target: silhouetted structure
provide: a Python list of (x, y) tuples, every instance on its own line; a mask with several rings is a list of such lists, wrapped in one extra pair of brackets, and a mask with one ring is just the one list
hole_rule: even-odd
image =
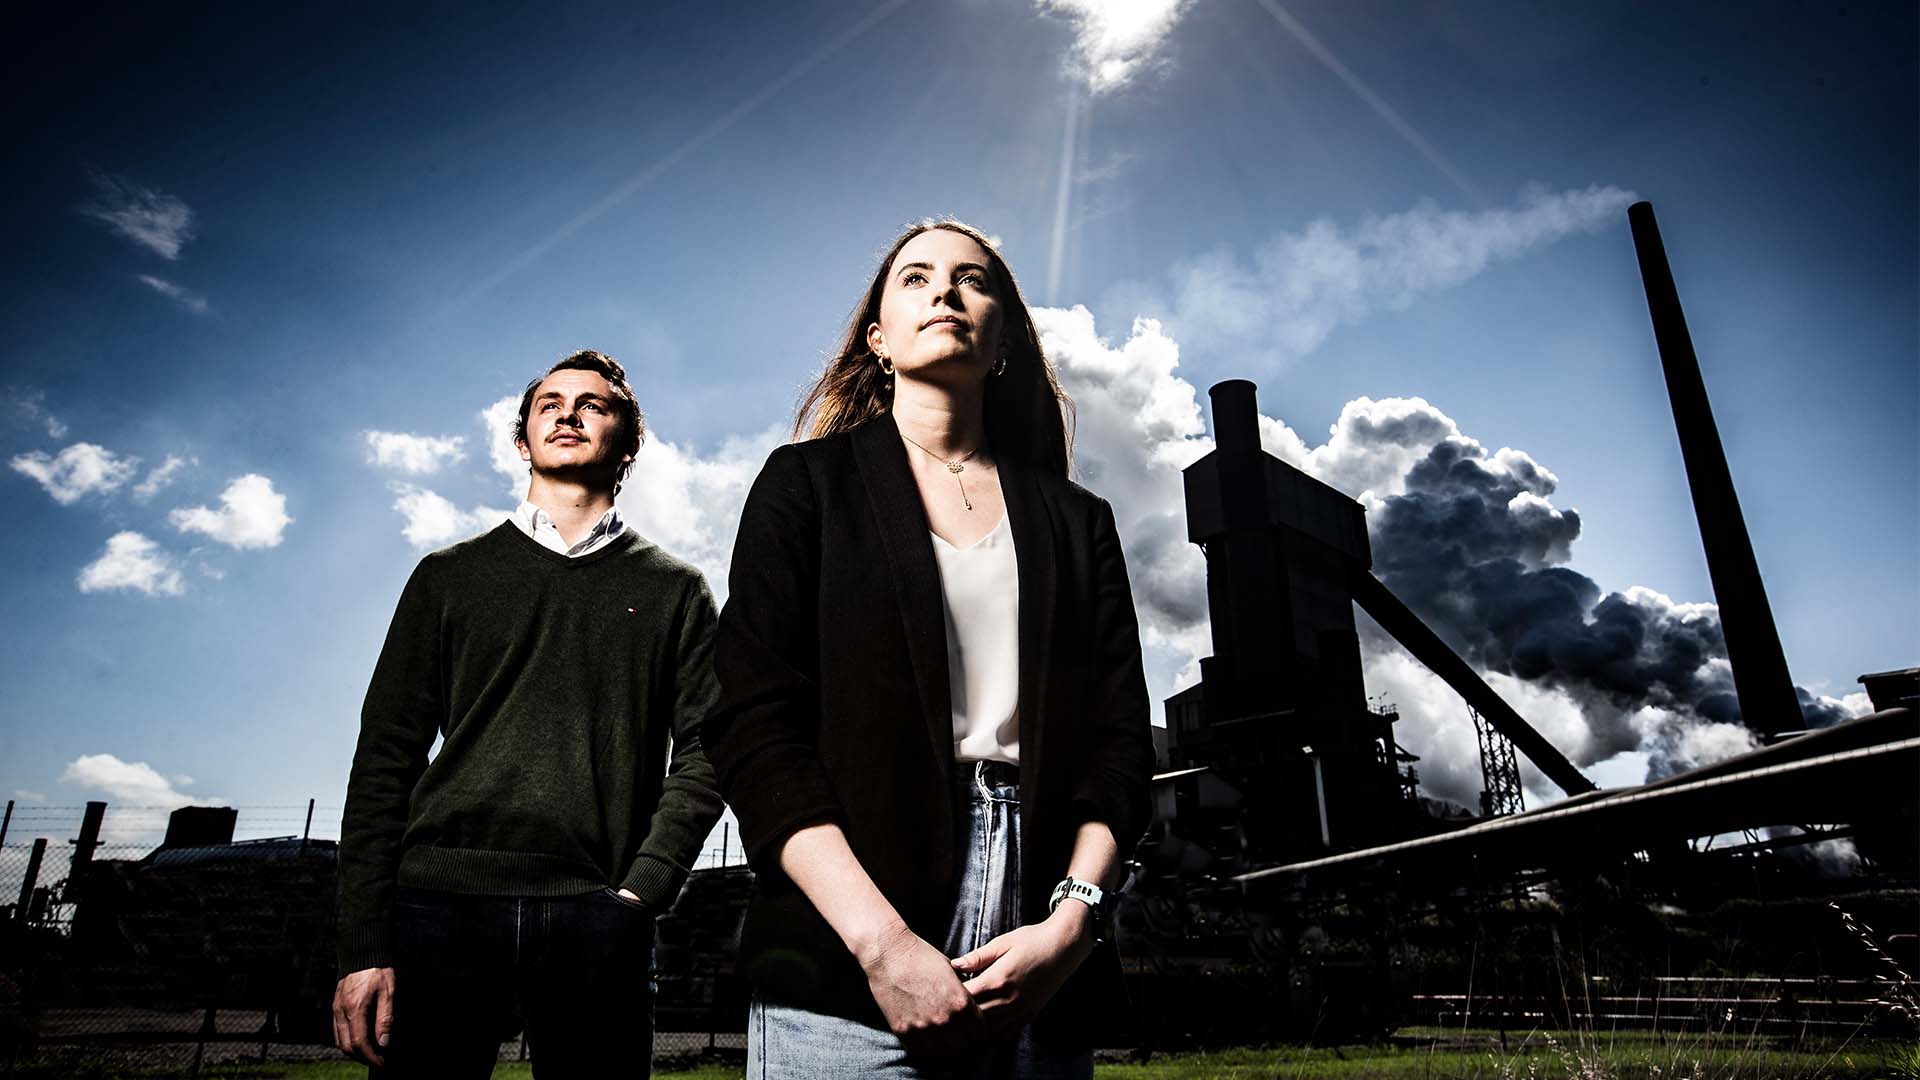
[(1494, 817), (1523, 812), (1525, 808), (1522, 784), (1512, 743), (1486, 722), (1478, 712), (1470, 710), (1478, 742), (1483, 780), (1480, 806), (1482, 817)]
[(1643, 201), (1630, 206), (1628, 214), (1696, 514), (1715, 595), (1743, 722), (1766, 737), (1802, 729), (1804, 722), (1742, 514), (1651, 204)]
[[(1367, 705), (1354, 611), (1356, 603), (1463, 697), (1507, 749), (1512, 780), (1501, 788), (1504, 807), (1518, 805), (1518, 769), (1510, 764), (1514, 746), (1571, 794), (1594, 786), (1373, 576), (1364, 512), (1358, 502), (1260, 450), (1255, 386), (1232, 379), (1212, 387), (1216, 449), (1184, 470), (1189, 539), (1205, 553), (1214, 655), (1201, 659), (1201, 683), (1168, 699), (1162, 781), (1173, 786), (1163, 824), (1189, 841), (1225, 828), (1237, 831), (1232, 860), (1245, 865), (1332, 853), (1427, 833), (1439, 826), (1420, 808), (1407, 754), (1393, 739), (1394, 712)], [(1213, 862), (1220, 845), (1210, 855), (1163, 853), (1188, 865)], [(1224, 808), (1232, 812), (1230, 827), (1208, 816)]]
[(1237, 379), (1214, 386), (1216, 449), (1184, 471), (1189, 538), (1205, 552), (1214, 653), (1200, 661), (1202, 682), (1170, 701), (1165, 764), (1173, 769), (1209, 768), (1241, 792), (1248, 858), (1276, 858), (1312, 849), (1349, 848), (1407, 834), (1419, 817), (1396, 777), (1405, 755), (1392, 740), (1393, 715), (1368, 708), (1351, 597), (1342, 584), (1353, 566), (1365, 570), (1371, 560), (1362, 508), (1352, 500), (1260, 450), (1254, 385)]

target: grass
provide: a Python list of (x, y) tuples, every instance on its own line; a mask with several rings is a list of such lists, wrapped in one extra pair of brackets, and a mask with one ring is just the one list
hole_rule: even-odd
[[(1388, 1044), (1335, 1047), (1266, 1047), (1156, 1054), (1139, 1061), (1103, 1061), (1095, 1067), (1096, 1080), (1463, 1080), (1783, 1080), (1802, 1077), (1841, 1080), (1920, 1076), (1920, 1043), (1856, 1042), (1829, 1049), (1777, 1047), (1763, 1040), (1708, 1036), (1662, 1037), (1640, 1031), (1597, 1037), (1587, 1033), (1537, 1032), (1523, 1036), (1510, 1033), (1504, 1052), (1494, 1031), (1410, 1029)], [(203, 1077), (243, 1080), (361, 1080), (366, 1070), (346, 1061), (211, 1066), (201, 1071)], [(41, 1066), (19, 1065), (13, 1075), (23, 1077), (183, 1077), (185, 1070), (91, 1070), (70, 1060)], [(741, 1066), (702, 1064), (695, 1068), (654, 1074), (673, 1080), (740, 1080)], [(503, 1062), (493, 1073), (494, 1078), (531, 1078), (527, 1063)]]
[(1463, 1080), (1734, 1080), (1810, 1077), (1857, 1080), (1887, 1076), (1898, 1046), (1862, 1045), (1843, 1050), (1778, 1049), (1744, 1040), (1691, 1037), (1668, 1041), (1643, 1033), (1624, 1034), (1598, 1042), (1578, 1033), (1536, 1033), (1527, 1037), (1511, 1036), (1503, 1053), (1493, 1033), (1455, 1033), (1423, 1041), (1403, 1037), (1390, 1044), (1319, 1048), (1295, 1047), (1234, 1049), (1157, 1057), (1143, 1063), (1105, 1064), (1095, 1070), (1099, 1080), (1263, 1080), (1337, 1078), (1341, 1080), (1383, 1080), (1459, 1078)]

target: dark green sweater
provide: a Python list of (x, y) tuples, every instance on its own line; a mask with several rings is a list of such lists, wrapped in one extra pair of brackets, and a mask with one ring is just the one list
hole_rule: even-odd
[(397, 885), (466, 894), (556, 896), (624, 886), (657, 911), (670, 905), (722, 806), (697, 732), (718, 693), (710, 667), (716, 608), (700, 572), (628, 531), (598, 551), (573, 559), (541, 546), (509, 522), (480, 537), (429, 555), (420, 562), (403, 592), (367, 693), (341, 828), (338, 954), (342, 972), (392, 964), (389, 913)]

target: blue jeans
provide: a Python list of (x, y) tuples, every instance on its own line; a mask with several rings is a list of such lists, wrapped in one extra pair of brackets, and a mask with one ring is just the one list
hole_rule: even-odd
[[(756, 995), (748, 1014), (748, 1080), (828, 1080), (876, 1077), (891, 1080), (981, 1080), (1018, 1077), (1027, 1080), (1089, 1080), (1093, 1073), (1090, 1048), (1050, 1046), (1028, 1027), (1002, 1041), (945, 1059), (911, 1058), (893, 1032), (856, 1021), (763, 1000)], [(957, 957), (1019, 926), (1021, 848), (1018, 787), (1009, 768), (986, 762), (958, 766), (953, 783), (957, 816), (967, 824), (968, 837), (958, 878), (958, 891), (943, 947), (948, 956)]]
[(524, 1029), (537, 1078), (648, 1076), (653, 1048), (653, 995), (651, 981), (655, 915), (609, 890), (560, 897), (475, 896), (402, 888), (394, 906), (395, 988), (394, 1026), (384, 1068), (370, 1070), (378, 1078), (490, 1076), (502, 1043)]

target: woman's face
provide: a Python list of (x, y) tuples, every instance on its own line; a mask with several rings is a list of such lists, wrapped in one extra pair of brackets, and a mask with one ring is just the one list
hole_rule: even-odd
[(953, 230), (931, 228), (910, 239), (899, 251), (888, 270), (877, 321), (868, 327), (868, 346), (878, 355), (890, 358), (897, 373), (938, 382), (951, 378), (982, 379), (1003, 351), (1002, 310), (988, 255), (974, 239)]

